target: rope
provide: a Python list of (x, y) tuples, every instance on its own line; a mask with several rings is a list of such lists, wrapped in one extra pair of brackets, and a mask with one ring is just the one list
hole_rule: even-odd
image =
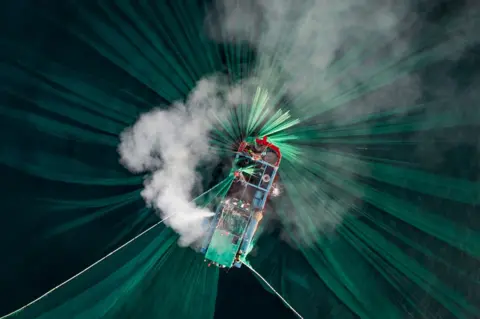
[(242, 265), (243, 264), (248, 268), (262, 280), (287, 306), (299, 317), (297, 318), (303, 319), (303, 318), (278, 292), (268, 283), (266, 279), (265, 279), (255, 270), (249, 265), (246, 263), (242, 261)]

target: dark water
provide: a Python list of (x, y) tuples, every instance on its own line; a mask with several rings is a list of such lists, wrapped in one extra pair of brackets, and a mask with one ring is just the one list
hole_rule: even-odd
[[(118, 221), (141, 207), (143, 203), (133, 203), (119, 210), (113, 215), (107, 215), (98, 222), (63, 236), (61, 240), (36, 240), (35, 235), (52, 224), (60, 224), (69, 216), (47, 214), (47, 205), (38, 198), (74, 198), (80, 200), (105, 197), (134, 191), (138, 187), (120, 186), (109, 188), (69, 185), (53, 186), (47, 181), (0, 163), (0, 194), (2, 201), (0, 228), (0, 250), (5, 259), (0, 263), (1, 289), (0, 314), (16, 309), (83, 269), (111, 250), (108, 241), (120, 231), (122, 225), (116, 225)], [(7, 107), (19, 110), (28, 110), (34, 107), (30, 102), (5, 93), (5, 79), (10, 66), (20, 62), (24, 65), (39, 72), (54, 69), (59, 76), (76, 74), (100, 87), (113, 96), (120, 96), (124, 102), (135, 104), (131, 118), (155, 105), (167, 104), (168, 100), (87, 45), (69, 31), (68, 26), (76, 19), (75, 1), (2, 1), (0, 13), (0, 91), (1, 112)], [(420, 169), (477, 182), (480, 176), (479, 133), (478, 127), (466, 126), (437, 132), (426, 132), (421, 136), (428, 142), (424, 151), (412, 154), (408, 148), (399, 145), (394, 158), (419, 163)], [(95, 165), (99, 171), (121, 171), (127, 176), (120, 164), (115, 151), (105, 152), (101, 147), (72, 140), (53, 141), (44, 137), (33, 127), (19, 128), (21, 122), (0, 116), (0, 127), (2, 134), (2, 152), (11, 152), (19, 161), (38, 151), (60, 153), (66, 158), (73, 158), (84, 163)], [(276, 296), (266, 291), (244, 266), (220, 275), (215, 318), (293, 318), (292, 314)], [(478, 108), (479, 96), (462, 98), (461, 92), (478, 80), (480, 49), (474, 46), (456, 60), (443, 61), (430, 66), (420, 73), (424, 83), (431, 83), (425, 90), (427, 95), (444, 87), (444, 83), (435, 83), (440, 74), (449, 73), (454, 90), (459, 97), (459, 107)], [(413, 192), (377, 182), (376, 187), (387, 190), (391, 194), (426, 206), (475, 230), (480, 230), (479, 208), (451, 202), (440, 202), (428, 196), (419, 197)], [(433, 8), (430, 1), (418, 1), (419, 11), (429, 22), (440, 23), (445, 16), (461, 7), (463, 1), (442, 1)], [(462, 268), (474, 272), (478, 267), (478, 262), (458, 251), (449, 248), (449, 257), (463, 264)], [(26, 95), (38, 95), (36, 84), (23, 82), (19, 77), (18, 84)], [(413, 258), (448, 276), (448, 269), (412, 254)], [(388, 157), (388, 152), (380, 148), (363, 151), (366, 156)], [(416, 238), (417, 230), (412, 226), (399, 222), (396, 227)], [(43, 109), (42, 114), (69, 123), (67, 119)], [(381, 219), (386, 213), (372, 209), (372, 214)], [(225, 171), (220, 166), (211, 184)], [(443, 244), (433, 240), (424, 244), (437, 247)], [(463, 212), (463, 218), (456, 216), (456, 212)], [(405, 134), (400, 137), (407, 139), (412, 137)], [(221, 52), (222, 58), (226, 61), (225, 52)], [(374, 182), (365, 179), (366, 184)], [(53, 19), (56, 23), (47, 23)], [(150, 224), (156, 220), (152, 217)]]

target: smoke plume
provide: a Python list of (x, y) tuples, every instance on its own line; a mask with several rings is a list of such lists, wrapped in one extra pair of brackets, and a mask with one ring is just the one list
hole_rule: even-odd
[(199, 240), (204, 232), (203, 219), (213, 214), (208, 209), (197, 207), (192, 200), (192, 189), (198, 190), (201, 178), (196, 171), (196, 167), (200, 164), (217, 160), (209, 145), (209, 133), (225, 116), (234, 102), (228, 92), (228, 87), (220, 77), (214, 76), (198, 82), (196, 87), (191, 93), (184, 103), (176, 102), (167, 109), (154, 109), (140, 116), (136, 123), (121, 134), (121, 141), (119, 148), (122, 164), (132, 172), (137, 173), (148, 173), (148, 177), (145, 181), (142, 195), (148, 205), (156, 209), (159, 213), (161, 218), (166, 218), (165, 223), (180, 234), (179, 245), (188, 246)]
[[(402, 33), (416, 18), (409, 11), (404, 1), (360, 0), (217, 0), (207, 20), (207, 27), (211, 36), (218, 41), (232, 41), (238, 43), (248, 43), (256, 49), (259, 56), (255, 71), (265, 78), (272, 72), (272, 65), (280, 67), (284, 76), (281, 81), (290, 94), (303, 101), (317, 100), (317, 105), (343, 93), (351, 87), (369, 81), (368, 72), (391, 58), (397, 60), (408, 51), (410, 38), (408, 33)], [(411, 77), (409, 84), (403, 83), (400, 91), (407, 92), (409, 101), (418, 97), (410, 92), (419, 86), (416, 79)], [(303, 103), (297, 103), (296, 108), (299, 114), (305, 112)], [(342, 57), (345, 64), (332, 67), (332, 63)], [(399, 71), (391, 67), (387, 72), (394, 73)], [(371, 53), (372, 47), (376, 49), (376, 56)], [(265, 81), (275, 81), (281, 79), (273, 79), (271, 77)], [(385, 102), (387, 94), (380, 98)], [(397, 96), (402, 93), (396, 89)], [(353, 61), (355, 65), (347, 65)]]
[[(229, 42), (253, 47), (257, 55), (254, 72), (265, 87), (278, 87), (289, 96), (291, 114), (313, 128), (319, 123), (327, 124), (331, 127), (340, 126), (359, 117), (387, 110), (396, 110), (388, 121), (395, 122), (407, 115), (407, 106), (420, 104), (425, 93), (421, 76), (415, 71), (420, 61), (433, 63), (446, 59), (457, 59), (467, 47), (478, 41), (477, 31), (472, 26), (479, 19), (472, 19), (479, 11), (473, 7), (470, 0), (449, 19), (441, 22), (425, 19), (426, 12), (438, 10), (426, 1), (385, 0), (214, 0), (205, 24), (209, 35), (218, 42)], [(283, 216), (286, 224), (298, 224), (299, 230), (313, 224), (318, 232), (341, 222), (350, 205), (345, 205), (344, 211), (336, 211), (334, 218), (325, 218), (325, 206), (330, 210), (328, 200), (311, 208), (315, 213), (305, 217), (305, 226), (298, 216), (298, 212)], [(303, 193), (305, 197), (316, 197), (318, 178), (311, 177), (313, 185)], [(302, 243), (316, 240), (317, 233), (312, 231), (311, 235), (300, 234)], [(356, 126), (369, 132), (371, 123), (364, 122)], [(303, 183), (301, 179), (288, 181), (295, 188)], [(321, 191), (329, 195), (328, 185), (323, 184)], [(348, 178), (356, 179), (353, 172)], [(325, 158), (326, 164), (333, 159)], [(351, 157), (355, 153), (349, 149)]]
[[(418, 79), (414, 76), (404, 77), (398, 86), (357, 99), (351, 108), (335, 108), (334, 104), (343, 105), (352, 99), (346, 93), (359, 86), (368, 91), (371, 71), (390, 59), (398, 60), (409, 48), (409, 36), (399, 34), (403, 24), (410, 22), (404, 1), (355, 0), (216, 0), (205, 23), (212, 38), (220, 42), (233, 42), (239, 44), (247, 44), (255, 48), (257, 55), (255, 73), (265, 87), (278, 87), (289, 96), (290, 103), (289, 108), (293, 116), (312, 124), (312, 119), (322, 114), (322, 108), (331, 104), (332, 115), (328, 119), (333, 124), (354, 118), (361, 114), (369, 113), (389, 107), (410, 104), (418, 98)], [(319, 188), (325, 193), (330, 193), (327, 184), (318, 185), (318, 178), (305, 173), (305, 178), (311, 181), (301, 193), (305, 203), (317, 203), (290, 213), (282, 212), (279, 216), (283, 224), (298, 241), (308, 245), (316, 240), (319, 232), (323, 232), (342, 222), (342, 215), (348, 212), (348, 204), (343, 211), (335, 211), (334, 215), (326, 213), (331, 210), (328, 201), (319, 202)], [(297, 189), (306, 182), (299, 175), (297, 179), (284, 180), (287, 191)], [(372, 52), (369, 46), (383, 44), (381, 52)], [(343, 56), (344, 62), (331, 66)], [(399, 70), (391, 68), (387, 71), (394, 74)], [(403, 97), (392, 99), (392, 94)], [(306, 154), (312, 152), (306, 147)]]

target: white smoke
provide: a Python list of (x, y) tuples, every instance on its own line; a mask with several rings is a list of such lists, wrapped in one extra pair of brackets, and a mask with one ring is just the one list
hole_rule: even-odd
[[(289, 98), (292, 116), (304, 119), (320, 114), (323, 106), (329, 104), (346, 104), (339, 97), (348, 97), (348, 91), (360, 83), (368, 90), (371, 71), (378, 68), (385, 61), (397, 60), (408, 51), (410, 38), (398, 36), (405, 23), (409, 24), (407, 5), (401, 0), (384, 1), (380, 0), (216, 0), (209, 14), (206, 23), (210, 36), (220, 42), (246, 43), (255, 48), (257, 55), (254, 72), (264, 86), (280, 88)], [(319, 232), (323, 232), (341, 223), (343, 216), (348, 210), (347, 206), (341, 211), (336, 211), (335, 215), (327, 214), (327, 210), (331, 210), (327, 199), (323, 204), (319, 202), (317, 186), (328, 193), (330, 187), (324, 183), (318, 185), (318, 178), (305, 173), (309, 180), (309, 187), (302, 191), (302, 196), (309, 199), (309, 210), (302, 206), (302, 211), (280, 216), (283, 225), (294, 225), (298, 230), (297, 239), (307, 244), (314, 242)], [(354, 118), (360, 114), (370, 113), (384, 108), (412, 103), (419, 97), (419, 83), (415, 76), (402, 78), (400, 86), (357, 99), (350, 109), (337, 110), (333, 107), (335, 113), (331, 118), (334, 123)], [(305, 183), (300, 175), (287, 181), (290, 188), (296, 189)], [(372, 46), (384, 45), (381, 52), (371, 51)], [(340, 57), (344, 56), (344, 63), (331, 67)], [(399, 73), (394, 67), (387, 70), (393, 74)]]
[(180, 234), (179, 245), (188, 246), (199, 240), (204, 232), (203, 219), (213, 214), (207, 209), (198, 207), (193, 203), (191, 194), (193, 189), (198, 187), (200, 178), (196, 172), (196, 167), (201, 163), (216, 160), (215, 155), (209, 145), (209, 134), (218, 122), (223, 120), (231, 107), (236, 102), (229, 93), (229, 88), (221, 78), (214, 76), (200, 81), (184, 103), (180, 102), (173, 103), (168, 109), (154, 109), (140, 116), (136, 123), (121, 134), (121, 141), (119, 148), (122, 164), (132, 172), (138, 173), (143, 172), (149, 173), (149, 178), (145, 181), (142, 195), (148, 205), (153, 207), (160, 212), (161, 218), (167, 218), (165, 223)]
[[(309, 102), (314, 99), (317, 106), (343, 93), (358, 82), (368, 82), (367, 70), (372, 70), (386, 61), (397, 60), (408, 52), (410, 38), (406, 33), (399, 33), (409, 26), (416, 17), (408, 11), (408, 7), (403, 0), (384, 1), (380, 0), (217, 0), (207, 20), (208, 31), (213, 38), (219, 41), (231, 41), (239, 43), (248, 43), (256, 49), (258, 55), (256, 70), (265, 81), (277, 81), (281, 79), (272, 79), (272, 66), (281, 68), (283, 75), (281, 81), (291, 95), (300, 101)], [(394, 91), (398, 97), (402, 92), (409, 91), (407, 103), (417, 98), (417, 94), (412, 94), (412, 88), (419, 88), (416, 78), (408, 78), (409, 85), (405, 85)], [(331, 67), (334, 60), (352, 53), (357, 55), (345, 58), (343, 66)], [(382, 56), (372, 56), (371, 48), (381, 48), (381, 52), (372, 52)], [(303, 103), (297, 103), (296, 109), (303, 108)], [(392, 99), (386, 99), (384, 95), (380, 104)], [(388, 72), (399, 72), (394, 68), (390, 68)], [(372, 105), (365, 103), (364, 107)]]
[[(448, 28), (420, 19), (414, 6), (423, 4), (402, 0), (215, 0), (206, 21), (207, 31), (212, 38), (220, 42), (247, 43), (255, 48), (257, 55), (255, 71), (264, 82), (280, 82), (296, 103), (291, 115), (319, 113), (324, 104), (342, 105), (352, 100), (350, 92), (360, 89), (371, 94), (362, 94), (348, 110), (335, 110), (334, 119), (354, 118), (358, 115), (415, 103), (422, 94), (422, 84), (416, 73), (407, 71), (404, 61), (427, 49), (418, 41), (429, 42), (429, 57), (431, 61), (446, 58), (453, 58), (462, 54), (466, 48), (479, 41), (476, 25), (478, 19), (473, 18), (479, 11), (474, 0), (466, 1), (465, 7), (452, 17)], [(388, 79), (395, 79), (395, 85), (387, 86)], [(376, 90), (376, 82), (382, 82), (382, 90)], [(432, 10), (432, 5), (424, 5), (424, 10)], [(277, 73), (277, 69), (281, 70), (281, 76)]]
[[(420, 77), (413, 69), (414, 63), (403, 63), (413, 57), (418, 58), (421, 52), (430, 62), (460, 56), (467, 47), (478, 41), (478, 32), (472, 26), (477, 23), (473, 16), (478, 15), (478, 10), (473, 6), (474, 0), (468, 0), (465, 9), (459, 11), (447, 27), (420, 19), (413, 6), (424, 4), (423, 10), (433, 9), (423, 1), (386, 0), (215, 0), (205, 24), (209, 35), (216, 41), (250, 45), (255, 49), (256, 55), (255, 75), (263, 82), (262, 86), (279, 87), (288, 95), (292, 116), (308, 122), (314, 128), (313, 117), (328, 114), (322, 119), (327, 125), (338, 126), (365, 115), (392, 109), (396, 111), (389, 121), (398, 121), (405, 115), (406, 107), (417, 104), (425, 89)], [(325, 212), (331, 206), (328, 199), (323, 203), (317, 202), (310, 207), (316, 212), (303, 214), (315, 221), (300, 221), (297, 212), (283, 218), (283, 222), (294, 224), (302, 229), (311, 224), (316, 232), (299, 235), (303, 241), (310, 242), (316, 239), (317, 233), (341, 223), (350, 204), (327, 219)], [(320, 183), (324, 192), (330, 193), (329, 185), (311, 175), (311, 186)], [(305, 198), (318, 192), (312, 187), (302, 194)], [(290, 181), (294, 188), (304, 182), (298, 176), (298, 180)], [(357, 124), (368, 133), (370, 122)], [(346, 179), (356, 179), (355, 174), (349, 175)], [(327, 163), (336, 159), (326, 158)], [(350, 157), (355, 153), (351, 150)]]

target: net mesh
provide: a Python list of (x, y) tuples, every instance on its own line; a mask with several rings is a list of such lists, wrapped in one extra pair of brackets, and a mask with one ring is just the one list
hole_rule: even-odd
[[(138, 236), (158, 222), (158, 218), (144, 203), (140, 194), (144, 177), (128, 173), (118, 161), (117, 148), (121, 131), (152, 107), (164, 107), (186, 96), (201, 77), (228, 69), (235, 78), (254, 67), (255, 57), (248, 47), (209, 41), (203, 31), (206, 4), (196, 1), (101, 2), (69, 1), (36, 5), (31, 1), (7, 1), (1, 4), (0, 123), (3, 132), (0, 153), (2, 212), (0, 216), (1, 286), (0, 316), (15, 311), (9, 318), (120, 318), (213, 318), (219, 272), (204, 265), (202, 255), (176, 245), (177, 235), (161, 224)], [(397, 111), (369, 112), (335, 122), (339, 129), (329, 122), (332, 109), (340, 110), (373, 91), (396, 84), (397, 74), (382, 73), (367, 87), (355, 87), (330, 103), (316, 104), (300, 98), (312, 113), (302, 118), (302, 123), (272, 136), (284, 152), (280, 173), (286, 195), (273, 200), (275, 211), (284, 226), (281, 232), (269, 228), (268, 215), (247, 262), (277, 290), (304, 318), (479, 318), (478, 276), (480, 248), (478, 137), (478, 111), (468, 107), (478, 105), (476, 97), (460, 98), (473, 85), (476, 67), (466, 57), (451, 68), (458, 89), (436, 98), (426, 93), (420, 104), (402, 108), (403, 116), (399, 121), (390, 121)], [(417, 39), (419, 50), (408, 53), (410, 58), (399, 62), (404, 73), (418, 74), (426, 83), (435, 83), (437, 63), (452, 49), (449, 42), (435, 50), (429, 46), (434, 39), (442, 39), (435, 29), (432, 36)], [(60, 287), (56, 287), (132, 239), (130, 243)], [(318, 223), (334, 224), (340, 219), (335, 228), (311, 229)], [(205, 184), (212, 180), (211, 171), (204, 171)], [(434, 114), (419, 122), (419, 113)], [(456, 20), (441, 25), (453, 29)], [(309, 123), (313, 116), (321, 126)], [(297, 138), (298, 146), (287, 143)], [(45, 297), (30, 303), (52, 289)], [(321, 222), (311, 217), (322, 216)]]

